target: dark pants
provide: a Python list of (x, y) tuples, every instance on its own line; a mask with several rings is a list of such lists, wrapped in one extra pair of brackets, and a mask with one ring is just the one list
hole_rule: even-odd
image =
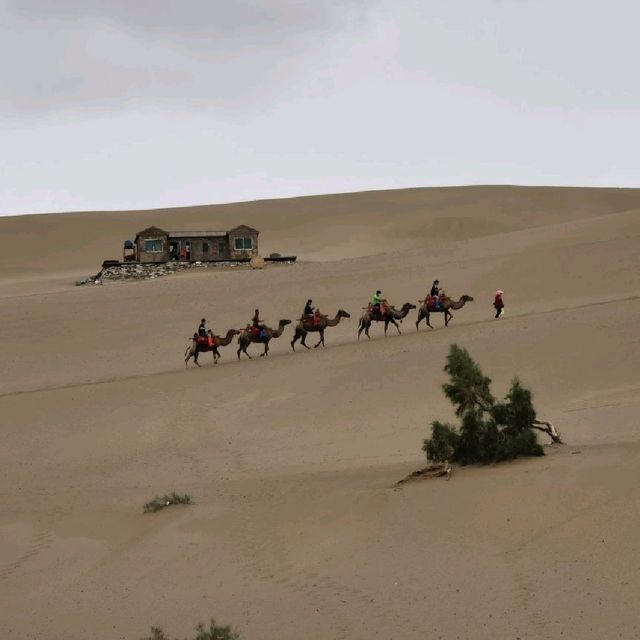
[(503, 307), (500, 307), (496, 308), (496, 313), (495, 318), (499, 318), (502, 313), (502, 311)]

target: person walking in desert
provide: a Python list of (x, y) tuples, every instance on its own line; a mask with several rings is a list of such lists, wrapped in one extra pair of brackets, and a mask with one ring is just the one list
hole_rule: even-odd
[(495, 296), (493, 305), (496, 311), (495, 318), (500, 318), (503, 313), (504, 307), (504, 302), (501, 296), (505, 293), (501, 290), (497, 290)]

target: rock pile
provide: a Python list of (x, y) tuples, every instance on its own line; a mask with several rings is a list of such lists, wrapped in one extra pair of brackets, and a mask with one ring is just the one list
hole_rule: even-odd
[(148, 280), (172, 274), (177, 272), (196, 268), (247, 267), (247, 263), (237, 262), (227, 262), (223, 263), (219, 262), (169, 262), (155, 264), (151, 263), (147, 264), (131, 263), (133, 264), (122, 264), (107, 266), (99, 275), (100, 279), (113, 280), (118, 280), (137, 279)]

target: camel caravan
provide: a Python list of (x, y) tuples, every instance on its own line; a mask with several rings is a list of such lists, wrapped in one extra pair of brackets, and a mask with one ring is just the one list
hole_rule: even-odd
[[(418, 301), (419, 306), (406, 301), (399, 309), (383, 298), (381, 290), (377, 290), (363, 311), (358, 324), (357, 336), (359, 340), (363, 332), (370, 339), (369, 329), (374, 322), (383, 322), (385, 337), (390, 323), (401, 334), (399, 325), (411, 310), (418, 308), (418, 315), (415, 325), (418, 332), (420, 323), (424, 320), (429, 328), (434, 329), (430, 322), (430, 315), (434, 313), (443, 313), (446, 328), (453, 317), (452, 310), (459, 310), (474, 299), (466, 293), (457, 300), (448, 297), (439, 287), (437, 279), (425, 299)], [(211, 352), (216, 365), (221, 357), (219, 349), (229, 345), (237, 335), (238, 346), (236, 354), (239, 361), (243, 355), (252, 360), (247, 348), (253, 343), (264, 345), (261, 357), (268, 356), (270, 341), (281, 337), (286, 326), (293, 322), (288, 319), (281, 319), (275, 329), (268, 326), (260, 319), (260, 310), (256, 309), (250, 323), (242, 329), (229, 329), (224, 336), (215, 335), (212, 330), (206, 328), (206, 319), (202, 319), (198, 329), (187, 348), (184, 357), (186, 367), (191, 359), (199, 366), (199, 353)], [(312, 348), (325, 347), (325, 332), (328, 328), (337, 326), (342, 320), (352, 317), (346, 310), (339, 309), (332, 318), (313, 306), (313, 301), (308, 299), (302, 315), (297, 321), (290, 344), (293, 351), (297, 342), (307, 349), (312, 349), (305, 342), (309, 333), (317, 333), (319, 338)], [(501, 316), (504, 306), (502, 299), (503, 292), (499, 290), (495, 297), (496, 319)]]

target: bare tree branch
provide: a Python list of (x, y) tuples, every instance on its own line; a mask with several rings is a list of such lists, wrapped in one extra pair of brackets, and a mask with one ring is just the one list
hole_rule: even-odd
[(554, 443), (560, 444), (564, 444), (564, 443), (559, 433), (552, 423), (547, 421), (535, 420), (532, 425), (532, 429), (533, 428), (546, 433), (551, 438)]

